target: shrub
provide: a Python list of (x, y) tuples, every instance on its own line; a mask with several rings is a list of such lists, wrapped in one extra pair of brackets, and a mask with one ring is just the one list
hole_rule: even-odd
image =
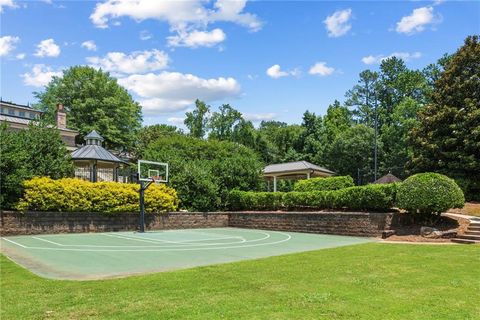
[(0, 167), (0, 208), (13, 208), (23, 193), (23, 187), (22, 182), (35, 176), (47, 176), (56, 179), (67, 177), (73, 175), (73, 165), (70, 159), (70, 154), (63, 143), (58, 130), (40, 125), (34, 125), (32, 122), (27, 129), (18, 131), (10, 130), (6, 124), (2, 123), (0, 126), (0, 152), (1, 156)]
[(465, 199), (462, 191), (455, 181), (443, 175), (436, 173), (420, 173), (407, 178), (398, 189), (397, 200), (397, 204), (399, 208), (404, 209), (411, 213), (423, 215), (435, 214), (439, 215), (451, 208), (459, 208), (463, 207)]
[[(94, 183), (72, 178), (68, 178), (56, 180), (46, 177), (36, 177), (29, 180), (25, 180), (23, 184), (25, 191), (23, 197), (17, 205), (17, 209), (22, 210), (54, 211), (77, 212), (102, 212), (106, 213), (119, 212), (128, 212), (139, 211), (139, 184), (127, 184), (112, 182), (102, 182)], [(145, 191), (145, 204), (146, 212), (176, 211), (178, 207), (178, 198), (175, 190), (164, 185), (159, 185), (153, 184)]]
[(290, 210), (303, 209), (317, 210), (328, 209), (378, 210), (387, 210), (393, 207), (395, 200), (396, 190), (399, 184), (389, 184), (387, 185), (371, 185), (356, 187), (351, 187), (338, 190), (321, 191), (299, 192), (296, 191), (284, 193), (278, 192), (274, 193), (234, 191), (230, 192), (230, 210), (271, 210), (286, 209)]
[(348, 176), (337, 176), (339, 177), (315, 178), (304, 180), (300, 180), (296, 182), (294, 187), (294, 191), (301, 192), (320, 191), (337, 190), (355, 186), (352, 177)]

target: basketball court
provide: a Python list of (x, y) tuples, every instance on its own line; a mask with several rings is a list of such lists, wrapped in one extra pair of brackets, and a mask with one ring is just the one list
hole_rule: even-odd
[(36, 274), (46, 278), (81, 280), (107, 278), (196, 267), (279, 255), (291, 253), (371, 242), (374, 239), (354, 237), (260, 230), (231, 228), (211, 228), (207, 229), (190, 229), (144, 232), (146, 233), (128, 232), (41, 235), (1, 237), (1, 251), (12, 260)]

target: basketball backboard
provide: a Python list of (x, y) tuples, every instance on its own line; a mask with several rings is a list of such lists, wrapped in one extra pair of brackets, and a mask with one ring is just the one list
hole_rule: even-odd
[(164, 163), (144, 160), (138, 160), (138, 175), (139, 181), (152, 181), (156, 183), (164, 182), (168, 182), (168, 163)]

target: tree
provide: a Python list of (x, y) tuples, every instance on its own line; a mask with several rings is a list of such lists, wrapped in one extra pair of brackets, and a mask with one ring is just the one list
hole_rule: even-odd
[(314, 161), (315, 157), (318, 157), (318, 154), (323, 152), (323, 147), (321, 142), (322, 128), (322, 118), (314, 113), (308, 111), (308, 110), (304, 113), (303, 118), (302, 127), (305, 129), (300, 139), (301, 139), (302, 152), (303, 152), (305, 160), (310, 161)]
[(73, 174), (73, 166), (70, 160), (70, 155), (61, 139), (59, 132), (55, 129), (49, 128), (44, 125), (37, 126), (32, 123), (28, 129), (19, 131), (11, 131), (7, 129), (7, 125), (0, 125), (0, 151), (2, 158), (0, 162), (0, 187), (1, 191), (0, 204), (1, 208), (12, 208), (22, 195), (23, 189), (22, 182), (35, 176), (47, 176), (56, 179), (69, 176)]
[(211, 140), (206, 140), (178, 134), (168, 136), (162, 136), (149, 143), (144, 153), (145, 157), (154, 161), (168, 162), (170, 166), (171, 185), (178, 191), (182, 207), (191, 210), (200, 210), (204, 211), (222, 209), (222, 205), (226, 205), (228, 192), (233, 189), (248, 190), (258, 190), (260, 185), (260, 175), (263, 165), (254, 151), (240, 144), (225, 141)]
[(243, 120), (242, 115), (239, 111), (235, 109), (228, 104), (224, 104), (219, 107), (219, 111), (213, 113), (209, 120), (208, 125), (209, 130), (210, 128), (209, 138), (220, 140), (224, 140), (231, 141), (234, 130), (235, 126), (236, 126)]
[(131, 95), (122, 87), (118, 85), (117, 80), (101, 70), (86, 66), (75, 66), (63, 71), (62, 77), (55, 77), (45, 88), (45, 92), (36, 92), (35, 96), (40, 100), (37, 107), (45, 111), (47, 120), (53, 122), (56, 104), (60, 103), (64, 105), (67, 111), (67, 120), (70, 128), (78, 130), (77, 142), (83, 143), (83, 137), (92, 130), (97, 130), (105, 139), (105, 147), (110, 148), (130, 149), (133, 145), (136, 134), (141, 127), (142, 118), (140, 105), (132, 99)]
[(178, 134), (183, 134), (182, 130), (179, 129), (175, 126), (163, 124), (158, 124), (154, 125), (148, 126), (142, 128), (139, 132), (137, 138), (137, 142), (135, 146), (135, 150), (137, 157), (141, 158), (143, 152), (148, 146), (151, 142), (155, 141), (159, 138), (166, 137)]
[[(349, 128), (338, 135), (332, 144), (330, 155), (328, 159), (328, 168), (334, 171), (339, 175), (349, 175), (353, 177), (357, 180), (357, 184), (364, 184), (373, 180), (373, 152), (374, 130), (362, 124), (360, 124)], [(378, 148), (381, 150), (381, 143)]]
[(195, 102), (195, 110), (186, 113), (186, 117), (184, 121), (185, 126), (189, 129), (190, 135), (196, 138), (202, 138), (205, 136), (207, 128), (208, 119), (207, 117), (211, 107), (207, 105), (203, 102), (197, 99)]
[(414, 149), (414, 153), (410, 165), (415, 172), (426, 171), (437, 171), (458, 179), (466, 192), (467, 198), (479, 197), (480, 191), (480, 78), (480, 45), (478, 36), (471, 36), (466, 38), (464, 45), (454, 54), (446, 65), (445, 70), (435, 83), (435, 88), (432, 95), (432, 103), (419, 112), (420, 125), (411, 130), (411, 142)]
[(364, 124), (370, 127), (374, 126), (375, 115), (374, 110), (375, 106), (379, 104), (377, 95), (378, 85), (378, 80), (379, 76), (377, 72), (373, 72), (369, 70), (365, 70), (359, 74), (360, 78), (357, 85), (354, 86), (352, 90), (347, 91), (346, 96), (347, 99), (345, 103), (347, 106), (354, 107), (353, 115), (357, 123)]

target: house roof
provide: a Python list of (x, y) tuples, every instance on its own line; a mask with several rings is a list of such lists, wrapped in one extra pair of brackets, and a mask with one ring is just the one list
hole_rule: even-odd
[(1, 100), (0, 99), (0, 104), (3, 106), (17, 108), (22, 109), (39, 113), (44, 113), (43, 111), (34, 109), (31, 106), (27, 105), (21, 105), (10, 102), (5, 101)]
[(318, 171), (330, 174), (335, 174), (335, 172), (308, 162), (306, 161), (297, 161), (295, 162), (281, 163), (277, 164), (273, 164), (266, 166), (263, 170), (263, 174), (285, 173), (289, 172), (304, 171), (311, 170)]
[(389, 172), (389, 173), (385, 175), (373, 182), (373, 183), (378, 184), (386, 184), (390, 183), (401, 182), (402, 180), (395, 176)]
[(126, 162), (120, 159), (101, 146), (97, 145), (86, 145), (72, 152), (71, 156), (73, 160), (97, 160), (109, 162), (126, 163)]

